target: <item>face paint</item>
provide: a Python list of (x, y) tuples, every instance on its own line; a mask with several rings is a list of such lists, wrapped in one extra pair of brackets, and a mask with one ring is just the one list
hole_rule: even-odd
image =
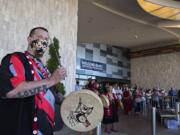
[(38, 57), (42, 57), (46, 50), (49, 44), (48, 40), (38, 39), (34, 40), (33, 40), (31, 44), (31, 47), (35, 49), (36, 53), (36, 54)]

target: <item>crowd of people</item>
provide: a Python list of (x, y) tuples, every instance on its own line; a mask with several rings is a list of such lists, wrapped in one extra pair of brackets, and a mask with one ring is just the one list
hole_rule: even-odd
[(90, 79), (89, 78), (88, 83), (82, 88), (91, 90), (100, 96), (105, 95), (108, 99), (110, 103), (109, 107), (104, 107), (104, 115), (103, 120), (102, 122), (105, 127), (105, 132), (109, 133), (112, 132), (118, 132), (116, 124), (118, 121), (119, 110), (123, 110), (125, 116), (126, 115), (133, 115), (138, 116), (149, 113), (152, 106), (162, 110), (165, 109), (175, 109), (175, 103), (180, 100), (180, 90), (176, 90), (172, 88), (170, 90), (160, 89), (161, 88), (146, 89), (139, 87), (135, 84), (134, 86), (130, 86), (126, 84), (117, 85), (119, 84), (117, 83), (106, 83), (102, 84), (97, 82), (98, 81), (94, 79)]

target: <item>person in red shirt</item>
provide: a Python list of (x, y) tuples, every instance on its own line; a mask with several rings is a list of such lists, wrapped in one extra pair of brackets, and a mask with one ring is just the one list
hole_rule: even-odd
[[(42, 63), (41, 59), (44, 55), (44, 54), (48, 47), (49, 43), (49, 34), (47, 29), (43, 27), (36, 27), (31, 30), (27, 39), (28, 43), (28, 49), (23, 53), (12, 53), (9, 58), (9, 63), (3, 68), (7, 74), (10, 74), (9, 78), (2, 81), (0, 81), (0, 115), (1, 113), (0, 120), (1, 134), (6, 135), (53, 135), (54, 119), (54, 108), (55, 98), (50, 88), (60, 81), (65, 79), (66, 75), (66, 71), (64, 67), (61, 67), (55, 70), (54, 73), (50, 74), (46, 66)], [(6, 120), (9, 119), (9, 122)]]
[(131, 113), (132, 107), (132, 103), (133, 105), (132, 100), (132, 95), (128, 87), (126, 87), (123, 93), (123, 101), (124, 109), (124, 113), (125, 115), (129, 115), (130, 111)]

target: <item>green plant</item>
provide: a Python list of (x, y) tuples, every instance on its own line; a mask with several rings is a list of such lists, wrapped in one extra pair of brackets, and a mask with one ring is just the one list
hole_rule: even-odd
[[(59, 40), (55, 37), (54, 36), (53, 41), (50, 45), (49, 48), (49, 53), (50, 57), (47, 61), (47, 66), (50, 72), (51, 73), (52, 73), (58, 68), (59, 64), (59, 58), (60, 60), (59, 55), (59, 50), (58, 52), (59, 48)], [(55, 85), (56, 90), (57, 90), (63, 94), (64, 96), (65, 92), (65, 88), (63, 84), (64, 83), (59, 82), (59, 83)]]

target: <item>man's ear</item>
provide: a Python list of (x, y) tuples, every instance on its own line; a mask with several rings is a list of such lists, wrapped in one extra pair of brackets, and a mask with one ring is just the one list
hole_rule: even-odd
[(27, 38), (28, 44), (30, 44), (32, 40), (32, 37), (28, 36)]
[(27, 38), (28, 44), (30, 42), (32, 37), (28, 36)]
[(33, 47), (32, 44), (32, 37), (28, 36), (27, 41), (28, 41), (28, 45), (32, 46), (30, 47), (32, 48)]

